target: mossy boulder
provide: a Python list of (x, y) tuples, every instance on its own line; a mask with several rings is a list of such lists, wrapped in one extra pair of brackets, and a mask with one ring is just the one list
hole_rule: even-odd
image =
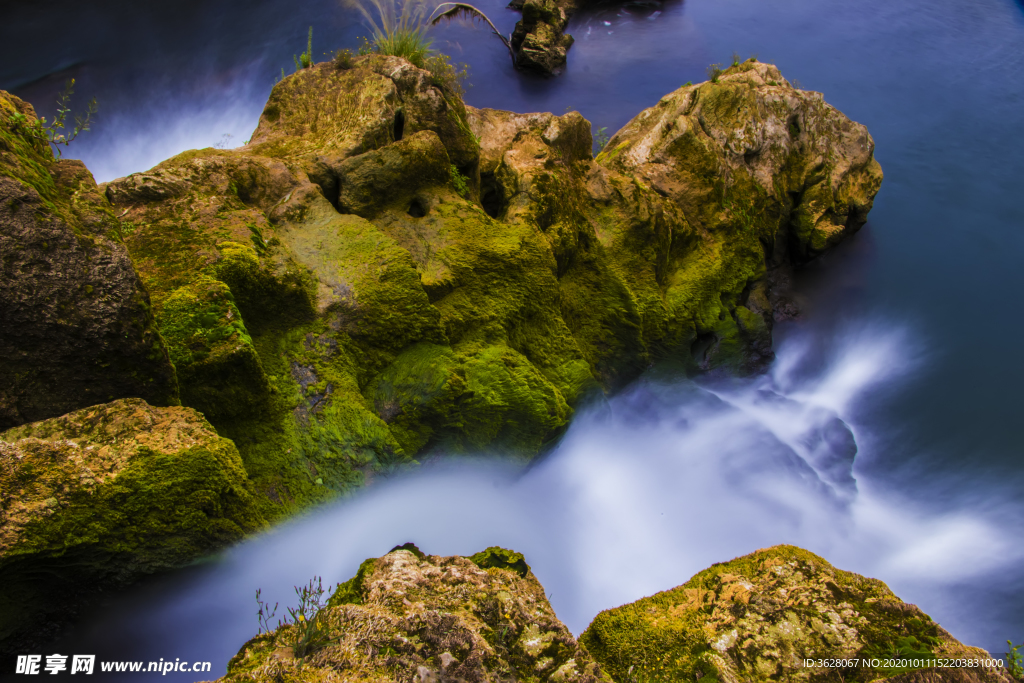
[(82, 162), (55, 159), (49, 145), (38, 137), (38, 122), (30, 105), (0, 90), (0, 359), (0, 429), (55, 416), (75, 409), (124, 397), (142, 397), (155, 405), (173, 405), (179, 401), (174, 369), (155, 325), (148, 292), (138, 277), (123, 242), (123, 227)]
[(266, 523), (254, 504), (254, 493), (233, 443), (219, 436), (194, 409), (179, 407), (156, 408), (139, 399), (124, 399), (69, 413), (61, 417), (28, 424), (0, 433), (0, 582), (5, 587), (0, 596), (0, 643), (31, 635), (41, 640), (48, 632), (40, 621), (59, 622), (71, 617), (89, 595), (104, 588), (121, 585), (140, 576), (180, 566), (254, 532)]
[[(737, 682), (744, 681), (873, 681), (892, 676), (894, 681), (972, 680), (1010, 683), (1001, 669), (967, 668), (961, 671), (922, 671), (907, 673), (908, 669), (927, 669), (925, 660), (933, 658), (989, 659), (987, 652), (962, 645), (916, 606), (902, 602), (880, 581), (837, 569), (813, 553), (784, 544), (707, 568), (680, 586), (598, 614), (579, 640), (617, 681), (674, 682), (689, 680)], [(866, 665), (826, 668), (805, 667), (804, 659), (869, 660), (880, 662), (878, 666)], [(885, 660), (918, 660), (918, 665), (905, 668), (886, 668)]]
[[(702, 367), (756, 368), (771, 357), (770, 336), (773, 320), (791, 315), (792, 303), (785, 297), (792, 270), (859, 229), (865, 222), (883, 175), (873, 155), (874, 143), (865, 126), (853, 122), (825, 102), (821, 94), (794, 89), (772, 65), (749, 60), (728, 68), (713, 81), (682, 87), (638, 115), (612, 137), (599, 156), (587, 180), (602, 238), (624, 274), (651, 272), (658, 289), (650, 287), (651, 277), (629, 283), (646, 310), (657, 311), (659, 295), (664, 304), (664, 315), (655, 314), (650, 324), (658, 329), (666, 321), (692, 321), (694, 361)], [(669, 341), (679, 338), (670, 329)]]
[[(682, 89), (632, 122), (595, 161), (589, 123), (580, 114), (519, 114), (467, 107), (441, 79), (398, 58), (367, 55), (342, 68), (321, 63), (277, 83), (250, 144), (235, 150), (192, 150), (102, 188), (122, 217), (127, 248), (153, 300), (153, 311), (178, 372), (183, 403), (203, 411), (222, 433), (236, 441), (267, 516), (286, 514), (435, 452), (491, 451), (530, 458), (558, 436), (586, 395), (617, 390), (659, 359), (673, 358), (690, 371), (757, 371), (771, 358), (771, 329), (783, 294), (775, 276), (855, 230), (881, 180), (866, 131), (812, 95), (793, 89), (768, 65), (745, 63), (713, 82)], [(676, 141), (668, 123), (651, 123), (690, 96), (700, 132)], [(765, 141), (760, 161), (735, 145), (747, 117)], [(809, 210), (805, 194), (821, 194)], [(827, 207), (822, 188), (834, 188)]]
[[(542, 587), (518, 553), (494, 547), (471, 558), (426, 555), (408, 543), (382, 557), (365, 561), (354, 578), (338, 587), (324, 608), (310, 620), (282, 626), (249, 640), (229, 663), (227, 675), (219, 681), (312, 681), (348, 680), (436, 682), (447, 681), (542, 681), (555, 683), (611, 681), (555, 615)], [(480, 556), (513, 558), (512, 564), (477, 560)]]
[(881, 168), (873, 156), (874, 143), (865, 126), (852, 122), (825, 102), (822, 94), (793, 88), (775, 66), (752, 59), (730, 67), (711, 82), (685, 86), (662, 98), (657, 105), (641, 112), (612, 137), (598, 158), (603, 167), (628, 173), (681, 207), (689, 221), (712, 233), (753, 233), (766, 244), (769, 256), (778, 250), (801, 262), (829, 248), (864, 224), (882, 180)]

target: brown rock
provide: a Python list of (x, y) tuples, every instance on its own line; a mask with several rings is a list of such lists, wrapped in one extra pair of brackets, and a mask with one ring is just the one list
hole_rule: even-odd
[[(0, 243), (0, 428), (54, 416), (86, 406), (128, 396), (139, 396), (157, 405), (176, 404), (178, 390), (174, 371), (154, 323), (147, 291), (140, 281), (122, 241), (122, 226), (81, 161), (54, 159), (48, 145), (26, 132), (35, 120), (30, 108), (12, 95), (0, 93)], [(22, 110), (30, 112), (25, 122), (12, 123), (8, 116)]]
[(380, 558), (364, 561), (356, 577), (338, 587), (326, 606), (297, 624), (286, 625), (251, 639), (229, 663), (228, 674), (219, 681), (336, 680), (433, 682), (438, 683), (535, 681), (557, 683), (611, 683), (555, 615), (539, 583), (519, 554), (493, 547), (470, 558), (426, 556), (409, 543)]

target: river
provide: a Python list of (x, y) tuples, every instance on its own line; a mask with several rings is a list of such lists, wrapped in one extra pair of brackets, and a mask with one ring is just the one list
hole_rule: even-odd
[[(1024, 368), (1019, 349), (1024, 323), (1019, 297), (1024, 288), (1024, 201), (1024, 4), (1014, 0), (685, 0), (596, 4), (575, 17), (568, 31), (576, 37), (564, 75), (546, 80), (513, 72), (503, 46), (480, 26), (457, 23), (435, 30), (435, 46), (470, 66), (468, 104), (523, 111), (578, 111), (609, 133), (686, 81), (702, 81), (708, 64), (756, 54), (870, 129), (886, 177), (866, 228), (800, 275), (807, 308), (801, 320), (777, 327), (777, 360), (766, 376), (723, 384), (686, 381), (658, 369), (606, 403), (584, 407), (556, 450), (527, 470), (484, 458), (442, 463), (386, 481), (182, 572), (154, 580), (107, 604), (56, 647), (118, 659), (210, 659), (216, 676), (256, 627), (254, 590), (286, 603), (292, 586), (316, 574), (333, 583), (351, 577), (360, 561), (409, 540), (433, 554), (470, 553), (496, 543), (522, 551), (545, 586), (559, 615), (576, 634), (601, 610), (683, 582), (699, 569), (767, 545), (788, 541), (819, 553), (838, 566), (882, 579), (965, 642), (1003, 653), (1006, 639), (1024, 640), (1024, 446), (1019, 425)], [(355, 44), (364, 31), (354, 14), (332, 1), (242, 3), (237, 0), (138, 3), (104, 0), (88, 4), (63, 1), (6, 7), (0, 35), (0, 86), (35, 103), (44, 114), (66, 77), (78, 79), (76, 100), (99, 99), (97, 126), (70, 147), (102, 181), (147, 168), (185, 148), (235, 145), (249, 138), (273, 81), (305, 47), (307, 27), (314, 25), (314, 55)], [(519, 15), (490, 0), (479, 4), (503, 31), (510, 31)]]

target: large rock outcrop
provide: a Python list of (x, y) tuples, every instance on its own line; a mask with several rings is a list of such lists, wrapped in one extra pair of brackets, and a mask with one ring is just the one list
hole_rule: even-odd
[(48, 144), (32, 134), (38, 122), (30, 105), (0, 90), (0, 429), (59, 415), (75, 409), (123, 397), (141, 397), (158, 406), (178, 403), (174, 370), (155, 326), (149, 300), (122, 242), (122, 227), (84, 164), (74, 160), (55, 160)]
[(178, 375), (183, 404), (197, 408), (236, 444), (261, 494), (284, 513), (434, 451), (488, 450), (531, 456), (565, 427), (582, 395), (619, 388), (659, 358), (673, 357), (692, 370), (755, 371), (771, 358), (771, 322), (788, 311), (782, 289), (789, 269), (862, 226), (881, 179), (868, 132), (813, 94), (793, 89), (773, 66), (750, 61), (729, 69), (715, 81), (682, 88), (630, 122), (595, 161), (589, 123), (578, 114), (517, 114), (466, 107), (443, 74), (419, 69), (399, 58), (368, 54), (343, 67), (328, 63), (301, 70), (275, 86), (251, 143), (237, 150), (194, 150), (104, 186), (105, 195), (131, 229), (124, 240), (152, 300), (158, 326)]
[(265, 525), (239, 455), (231, 441), (220, 437), (194, 409), (179, 407), (155, 408), (140, 399), (123, 399), (0, 432), (0, 603), (0, 646), (6, 651), (21, 639), (45, 640), (52, 627), (70, 618), (93, 591), (123, 584), (145, 574), (179, 566), (239, 539)]
[(365, 561), (354, 578), (338, 587), (325, 607), (297, 623), (284, 625), (249, 640), (231, 661), (223, 681), (413, 681), (417, 683), (527, 681), (559, 683), (611, 683), (553, 612), (543, 589), (520, 554), (494, 547), (470, 557), (427, 556), (409, 543), (380, 558)]
[[(680, 681), (864, 681), (968, 681), (1009, 683), (1013, 680), (1001, 668), (972, 666), (945, 668), (928, 668), (928, 660), (991, 660), (988, 652), (963, 645), (917, 607), (901, 601), (880, 581), (837, 569), (820, 557), (794, 546), (776, 546), (705, 569), (683, 585), (598, 614), (579, 640), (615, 680), (673, 683)], [(807, 667), (804, 660), (845, 660), (851, 666)]]

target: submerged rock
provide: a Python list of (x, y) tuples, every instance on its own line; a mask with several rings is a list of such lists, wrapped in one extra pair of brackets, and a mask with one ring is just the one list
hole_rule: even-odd
[(567, 51), (574, 41), (572, 36), (564, 33), (569, 21), (578, 4), (577, 0), (513, 0), (509, 6), (522, 11), (522, 18), (516, 25), (511, 36), (511, 43), (516, 55), (516, 66), (524, 69), (550, 75), (560, 73), (566, 63)]
[(45, 640), (49, 632), (43, 620), (50, 619), (50, 627), (72, 617), (86, 597), (98, 590), (123, 584), (145, 574), (179, 566), (247, 535), (265, 524), (239, 456), (232, 442), (219, 436), (195, 410), (181, 407), (155, 408), (140, 399), (123, 399), (0, 432), (0, 599), (0, 642), (5, 650), (19, 639)]
[(351, 580), (338, 586), (324, 608), (295, 624), (284, 625), (250, 639), (228, 665), (228, 674), (219, 681), (331, 681), (335, 680), (445, 682), (549, 681), (553, 683), (611, 682), (555, 615), (542, 588), (521, 554), (494, 547), (471, 557), (426, 556), (410, 543), (380, 558), (365, 561)]
[[(927, 659), (989, 660), (989, 654), (980, 649), (964, 646), (914, 605), (902, 602), (880, 581), (837, 569), (821, 558), (794, 546), (776, 546), (705, 569), (681, 586), (599, 614), (580, 637), (580, 641), (616, 680), (674, 683), (680, 681), (866, 681), (988, 681), (992, 683), (1011, 683), (1004, 670), (995, 667), (929, 668)], [(805, 660), (859, 660), (846, 666), (806, 667)], [(907, 666), (888, 666), (885, 660), (910, 661)]]
[(85, 166), (78, 160), (55, 160), (48, 143), (31, 135), (37, 122), (32, 106), (0, 90), (0, 360), (0, 429), (59, 415), (75, 409), (123, 397), (141, 397), (158, 406), (178, 403), (175, 373), (154, 322), (147, 291), (141, 283), (122, 241), (127, 226), (120, 222)]

